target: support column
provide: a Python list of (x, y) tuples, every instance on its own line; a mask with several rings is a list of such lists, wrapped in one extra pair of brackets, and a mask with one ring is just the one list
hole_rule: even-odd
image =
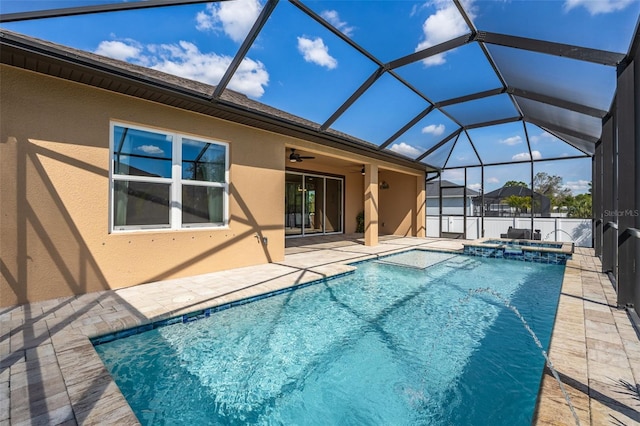
[[(534, 231), (534, 208), (535, 204), (534, 187), (534, 166), (533, 157), (530, 153), (531, 162), (530, 160), (530, 184), (531, 192), (530, 203), (531, 207), (530, 212), (530, 219), (531, 239), (533, 239)], [(553, 235), (556, 236), (558, 235)], [(541, 238), (542, 240), (542, 235)]]
[[(480, 190), (481, 194), (481, 227), (480, 238), (484, 238), (485, 236), (484, 218), (485, 216), (485, 201), (484, 197), (485, 191), (484, 180), (485, 182), (484, 176), (485, 178), (484, 171), (484, 164), (482, 164), (481, 167), (481, 186)], [(533, 208), (533, 203), (532, 205), (532, 210)]]
[(422, 174), (416, 178), (416, 191), (415, 223), (414, 236), (423, 238), (426, 237), (426, 175)]
[(602, 141), (603, 147), (603, 197), (602, 201), (603, 207), (603, 241), (602, 272), (612, 272), (617, 278), (617, 185), (617, 155), (615, 131), (615, 105), (612, 109), (613, 115), (606, 117), (603, 121)]
[(602, 201), (603, 197), (602, 174), (602, 162), (603, 158), (602, 153), (602, 142), (598, 141), (595, 146), (594, 156), (592, 160), (593, 167), (592, 178), (592, 194), (593, 242), (596, 256), (602, 259), (602, 244), (603, 214)]
[[(638, 98), (640, 94), (640, 70), (634, 60), (622, 70), (618, 72), (616, 103), (616, 121), (618, 140), (618, 180), (619, 194), (625, 194), (618, 199), (618, 224), (619, 228), (618, 249), (617, 305), (620, 307), (633, 306), (640, 297), (640, 255), (640, 172), (638, 168), (640, 164), (640, 134), (638, 128), (640, 117), (640, 102)], [(640, 48), (635, 51), (636, 59)], [(640, 305), (636, 305), (636, 311), (640, 309)]]
[(365, 223), (365, 232), (364, 234), (366, 246), (374, 246), (378, 244), (378, 221), (379, 207), (378, 166), (373, 164), (365, 164), (365, 194), (364, 201)]

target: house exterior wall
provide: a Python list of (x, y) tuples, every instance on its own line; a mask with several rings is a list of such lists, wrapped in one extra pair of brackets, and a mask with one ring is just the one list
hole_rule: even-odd
[[(1, 82), (0, 93), (0, 254), (2, 278), (0, 282), (0, 307), (151, 282), (282, 260), (284, 256), (284, 187), (287, 147), (291, 146), (358, 164), (373, 164), (370, 158), (155, 103), (0, 64)], [(111, 121), (179, 133), (227, 143), (229, 147), (229, 226), (224, 228), (115, 232), (109, 230), (110, 187), (109, 174)], [(355, 232), (357, 213), (364, 209), (364, 177), (348, 168), (303, 162), (304, 169), (345, 176), (345, 201), (344, 226), (347, 233)], [(376, 167), (397, 172), (399, 182), (409, 176), (411, 184), (396, 196), (406, 195), (416, 205), (416, 180), (424, 179), (424, 172), (376, 160)], [(394, 213), (392, 233), (407, 235), (407, 226), (425, 227), (413, 208), (413, 213)]]
[(379, 218), (379, 233), (384, 234), (408, 236), (414, 235), (416, 211), (415, 195), (411, 192), (415, 192), (416, 182), (414, 177), (404, 174), (388, 171), (381, 171), (379, 174), (379, 184), (385, 181), (388, 185), (387, 190), (379, 186), (379, 201), (380, 205)]
[[(142, 283), (280, 260), (284, 259), (283, 205), (284, 193), (285, 137), (200, 115), (2, 65), (0, 151), (0, 196), (2, 207), (0, 230), (0, 250), (3, 263), (0, 304), (4, 306), (49, 298), (124, 287)], [(109, 125), (111, 120), (190, 134), (229, 143), (230, 172), (229, 199), (229, 227), (222, 229), (207, 229), (144, 231), (109, 233)], [(261, 243), (255, 234), (268, 239), (267, 246)]]
[[(424, 213), (425, 181), (425, 172), (381, 161), (377, 161), (376, 186), (386, 178), (390, 186), (390, 190), (378, 190), (378, 197), (387, 192), (387, 196), (375, 203), (378, 208), (377, 222), (379, 234), (390, 235), (402, 235), (423, 236), (426, 231), (426, 225)], [(301, 163), (287, 163), (286, 167), (292, 170), (333, 174), (345, 178), (345, 193), (346, 193), (344, 218), (345, 233), (353, 233), (356, 229), (356, 215), (364, 210), (366, 188), (365, 183), (366, 177), (360, 173), (362, 166), (372, 164), (371, 158), (351, 153), (347, 155), (342, 151), (334, 148), (324, 147), (305, 141), (298, 140), (295, 145), (307, 154), (321, 154), (341, 160), (347, 160), (358, 165), (347, 167), (335, 167), (312, 160), (305, 161)], [(380, 226), (382, 221), (381, 215), (384, 211), (390, 221), (385, 218), (385, 225), (384, 229)], [(367, 222), (367, 214), (364, 221)]]

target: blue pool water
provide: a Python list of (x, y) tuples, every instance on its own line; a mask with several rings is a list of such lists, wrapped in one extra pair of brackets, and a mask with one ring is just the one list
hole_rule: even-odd
[(415, 251), (359, 264), (356, 273), (212, 314), (209, 318), (159, 328), (95, 346), (104, 362), (142, 424), (167, 424), (404, 425), (530, 425), (545, 360), (518, 318), (491, 294), (476, 290), (490, 287), (514, 305), (523, 315), (546, 349), (555, 315), (564, 266), (529, 263), (419, 251)]

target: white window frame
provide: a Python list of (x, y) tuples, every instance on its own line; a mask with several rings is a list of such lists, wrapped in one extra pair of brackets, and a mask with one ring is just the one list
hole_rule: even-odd
[[(109, 148), (109, 233), (120, 233), (146, 231), (157, 231), (199, 229), (223, 229), (228, 228), (229, 220), (229, 143), (162, 129), (137, 125), (123, 122), (110, 121)], [(114, 163), (114, 150), (115, 144), (114, 135), (115, 127), (123, 127), (172, 137), (172, 154), (171, 177), (167, 178), (115, 174), (113, 169)], [(115, 226), (114, 208), (115, 204), (114, 195), (114, 185), (115, 181), (130, 181), (169, 184), (169, 225), (133, 225)], [(182, 153), (183, 139), (222, 146), (225, 150), (225, 163), (224, 182), (195, 181), (182, 178)], [(223, 188), (223, 222), (217, 223), (202, 223), (182, 224), (182, 189), (183, 185)]]

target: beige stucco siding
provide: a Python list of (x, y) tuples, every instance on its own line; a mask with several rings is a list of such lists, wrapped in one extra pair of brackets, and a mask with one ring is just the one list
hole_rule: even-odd
[(379, 193), (379, 234), (384, 234), (408, 236), (424, 236), (425, 225), (424, 194), (424, 176), (418, 178), (398, 172), (384, 170), (379, 173), (379, 184), (386, 183), (386, 189), (380, 188)]
[[(238, 267), (284, 260), (284, 210), (285, 168), (293, 166), (287, 159), (291, 146), (319, 156), (319, 159), (293, 164), (296, 169), (344, 177), (344, 232), (356, 232), (356, 214), (365, 210), (366, 178), (359, 173), (363, 164), (377, 174), (390, 183), (390, 190), (380, 191), (380, 201), (370, 205), (369, 244), (376, 242), (378, 209), (384, 226), (380, 233), (402, 235), (417, 235), (424, 226), (424, 210), (416, 208), (421, 193), (416, 193), (416, 182), (424, 181), (424, 172), (332, 148), (60, 79), (4, 65), (0, 68), (0, 255), (1, 265), (0, 306), (5, 306), (211, 272)], [(227, 143), (229, 147), (229, 226), (225, 228), (114, 232), (109, 231), (110, 187), (109, 176), (110, 154), (109, 143), (111, 122), (189, 135)]]
[[(282, 260), (284, 255), (283, 211), (284, 185), (284, 137), (204, 116), (2, 65), (0, 92), (1, 103), (0, 184), (1, 219), (0, 226), (0, 252), (2, 261), (1, 306), (91, 291), (129, 286), (145, 282), (203, 273), (242, 266)], [(111, 120), (195, 135), (229, 143), (230, 171), (229, 225), (227, 229), (213, 229), (109, 233), (109, 125)], [(256, 235), (269, 239), (266, 246)]]

